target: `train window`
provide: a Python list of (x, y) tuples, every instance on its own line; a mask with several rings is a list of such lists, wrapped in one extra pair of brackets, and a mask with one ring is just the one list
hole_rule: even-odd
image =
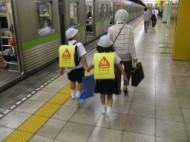
[(113, 5), (114, 5), (112, 1), (110, 4), (110, 15), (112, 18), (114, 14), (113, 11), (114, 13), (114, 9)]
[(109, 14), (108, 11), (109, 13), (108, 8), (108, 4), (107, 4), (105, 5), (104, 6), (104, 19), (108, 19)]
[(114, 20), (113, 18), (114, 12), (113, 14), (114, 10), (113, 4), (114, 5), (112, 1), (110, 4), (110, 24), (114, 24)]
[(99, 6), (99, 20), (103, 20), (104, 16), (104, 6), (105, 5), (101, 4)]
[(71, 2), (70, 5), (70, 26), (77, 26), (79, 24), (78, 17), (78, 3), (76, 2)]
[(7, 29), (8, 27), (7, 14), (6, 16), (7, 11), (6, 13), (6, 7), (4, 2), (1, 2), (0, 5), (0, 29), (3, 28)]
[(53, 26), (52, 23), (53, 23), (52, 18), (52, 2), (50, 1), (37, 1), (37, 5), (38, 15), (39, 25), (38, 34), (41, 35), (46, 35), (51, 33), (54, 32)]

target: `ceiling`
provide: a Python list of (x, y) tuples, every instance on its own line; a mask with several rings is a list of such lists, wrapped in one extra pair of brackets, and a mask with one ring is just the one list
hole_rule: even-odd
[(176, 3), (180, 0), (141, 0), (145, 3), (155, 3), (166, 2), (170, 1), (174, 3)]

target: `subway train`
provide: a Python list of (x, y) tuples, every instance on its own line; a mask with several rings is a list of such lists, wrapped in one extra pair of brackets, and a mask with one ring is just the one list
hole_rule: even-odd
[(86, 44), (106, 33), (109, 26), (114, 23), (114, 13), (119, 9), (126, 9), (129, 13), (129, 21), (134, 19), (143, 14), (144, 6), (127, 0), (1, 0), (0, 5), (0, 42), (1, 46), (0, 53), (0, 92), (13, 84), (52, 63), (58, 59), (58, 48), (60, 44), (66, 44), (65, 31), (68, 27), (73, 27), (78, 28), (82, 43)]

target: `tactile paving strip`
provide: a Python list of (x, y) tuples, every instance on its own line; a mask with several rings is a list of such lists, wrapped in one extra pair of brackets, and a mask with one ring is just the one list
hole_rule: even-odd
[(34, 135), (31, 133), (25, 132), (23, 131), (15, 130), (12, 134), (7, 137), (3, 142), (26, 142), (31, 139), (31, 137)]
[(46, 103), (30, 117), (23, 123), (14, 131), (6, 138), (5, 138), (3, 142), (25, 142), (29, 141), (42, 126), (50, 119), (53, 115), (67, 100), (70, 96), (70, 90), (69, 85), (67, 85), (62, 89)]

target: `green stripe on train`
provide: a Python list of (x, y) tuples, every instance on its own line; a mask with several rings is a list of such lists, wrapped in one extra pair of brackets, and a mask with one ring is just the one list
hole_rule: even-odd
[(36, 39), (28, 41), (22, 43), (22, 48), (25, 50), (41, 44), (43, 44), (51, 41), (56, 40), (60, 38), (60, 33), (54, 33), (56, 34), (52, 34), (47, 36), (40, 37)]
[(79, 32), (84, 31), (86, 30), (86, 26), (81, 26), (77, 27), (77, 28)]
[(100, 25), (110, 23), (110, 20), (101, 20), (95, 23), (98, 25)]
[(0, 14), (0, 17), (8, 17), (4, 14)]
[[(22, 43), (22, 49), (26, 50), (27, 49), (31, 48), (35, 46), (49, 42), (60, 38), (60, 33), (54, 33), (56, 34), (52, 34), (47, 36), (40, 37), (36, 39), (28, 41)], [(101, 25), (104, 24), (109, 23), (109, 20), (103, 20), (105, 21), (100, 21), (96, 22), (97, 25)], [(86, 30), (86, 26), (80, 26), (76, 28), (80, 31), (78, 32), (84, 31)]]

